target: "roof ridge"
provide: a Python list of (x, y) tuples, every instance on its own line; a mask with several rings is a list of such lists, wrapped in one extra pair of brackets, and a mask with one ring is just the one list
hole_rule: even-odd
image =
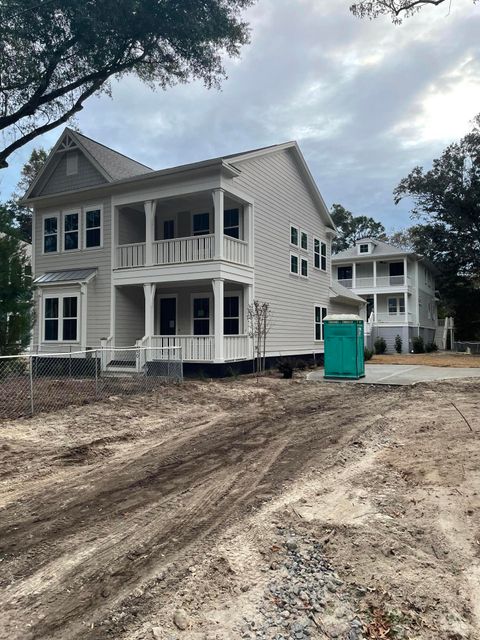
[(150, 170), (150, 171), (154, 171), (154, 169), (137, 160), (98, 141), (82, 133), (67, 127), (65, 130), (87, 140), (92, 143), (99, 146), (128, 160), (146, 168)]

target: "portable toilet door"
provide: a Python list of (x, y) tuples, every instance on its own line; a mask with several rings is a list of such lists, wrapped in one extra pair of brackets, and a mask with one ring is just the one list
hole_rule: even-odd
[(358, 379), (365, 376), (364, 353), (364, 328), (363, 321), (358, 315), (341, 314), (337, 315), (327, 315), (324, 319), (324, 378)]

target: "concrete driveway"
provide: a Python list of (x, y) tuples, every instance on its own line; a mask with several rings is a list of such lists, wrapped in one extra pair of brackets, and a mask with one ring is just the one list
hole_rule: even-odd
[(323, 370), (313, 372), (308, 375), (308, 380), (315, 381), (324, 381), (328, 382), (347, 381), (363, 384), (406, 385), (411, 385), (421, 382), (459, 378), (470, 378), (475, 377), (480, 379), (480, 368), (465, 368), (439, 367), (416, 365), (389, 365), (366, 364), (365, 369), (365, 377), (358, 380), (347, 380), (333, 379), (325, 380), (323, 376)]

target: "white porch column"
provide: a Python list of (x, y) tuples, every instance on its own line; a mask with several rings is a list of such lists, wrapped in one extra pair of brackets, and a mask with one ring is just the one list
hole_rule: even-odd
[(81, 350), (85, 350), (87, 345), (87, 284), (85, 283), (81, 283), (80, 288), (80, 304), (81, 308), (80, 321), (80, 344)]
[(142, 286), (144, 287), (145, 311), (145, 336), (151, 337), (154, 333), (154, 304), (156, 288), (156, 284), (146, 283)]
[(224, 193), (223, 189), (215, 189), (212, 194), (214, 206), (214, 245), (215, 249), (214, 254), (214, 259), (223, 259), (223, 246), (224, 224)]
[(374, 293), (374, 322), (377, 322), (377, 297), (378, 297), (376, 293)]
[(215, 353), (215, 362), (222, 362), (224, 359), (224, 284), (224, 280), (220, 278), (212, 280), (214, 297), (214, 335), (215, 341), (214, 345)]
[(248, 321), (248, 312), (249, 306), (253, 303), (254, 297), (254, 290), (253, 285), (246, 285), (244, 288), (244, 321), (243, 334), (247, 334), (249, 330)]
[(146, 236), (145, 257), (145, 262), (146, 266), (153, 264), (153, 244), (155, 237), (155, 221), (156, 201), (150, 200), (144, 202)]
[(377, 263), (374, 259), (373, 264), (373, 286), (376, 287), (377, 285)]
[(409, 319), (408, 314), (409, 310), (408, 305), (408, 294), (405, 290), (404, 294), (404, 298), (405, 316), (405, 320), (408, 324)]
[(407, 257), (404, 257), (404, 285), (407, 286), (407, 276), (408, 262)]
[(244, 222), (244, 240), (248, 243), (247, 260), (249, 266), (253, 266), (254, 262), (254, 234), (253, 229), (254, 225), (253, 218), (253, 204), (245, 204), (243, 208)]
[(354, 261), (352, 264), (352, 288), (356, 288), (356, 264)]

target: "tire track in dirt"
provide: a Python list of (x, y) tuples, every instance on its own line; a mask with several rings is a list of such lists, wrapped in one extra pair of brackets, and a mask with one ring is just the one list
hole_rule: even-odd
[[(9, 639), (80, 638), (84, 640), (120, 637), (122, 632), (109, 622), (109, 613), (125, 600), (136, 586), (153, 576), (160, 568), (183, 557), (192, 544), (198, 545), (205, 537), (230, 524), (267, 498), (280, 492), (283, 484), (301, 473), (312, 457), (328, 456), (338, 450), (344, 440), (368, 423), (373, 408), (366, 393), (350, 387), (319, 401), (300, 388), (297, 397), (276, 397), (277, 405), (270, 407), (258, 402), (243, 410), (237, 410), (182, 437), (151, 445), (130, 461), (105, 459), (97, 467), (61, 487), (47, 487), (20, 505), (13, 505), (3, 511), (0, 532), (0, 552), (5, 554), (4, 567), (11, 565), (15, 580), (8, 590), (1, 613)], [(391, 392), (377, 398), (375, 412), (390, 409), (398, 393)], [(37, 621), (19, 636), (17, 624), (26, 611), (29, 621), (33, 609)], [(90, 633), (84, 623), (85, 619), (98, 625)], [(37, 517), (29, 517), (29, 509), (35, 503)]]

